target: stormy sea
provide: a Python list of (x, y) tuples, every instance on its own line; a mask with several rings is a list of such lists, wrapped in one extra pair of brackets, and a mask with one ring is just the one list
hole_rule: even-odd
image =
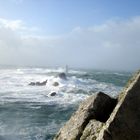
[[(104, 93), (108, 94), (113, 97), (117, 96), (133, 73), (131, 72), (117, 71), (113, 71), (85, 69), (74, 69), (70, 68), (67, 73), (65, 79), (58, 77), (59, 73), (65, 72), (65, 68), (17, 68), (11, 68), (0, 68), (0, 140), (52, 140), (52, 139), (56, 133), (64, 124), (70, 117), (77, 108), (80, 102), (99, 91), (106, 92)], [(39, 82), (41, 83), (44, 81), (48, 81), (43, 85), (33, 85), (33, 83)], [(52, 93), (56, 92), (52, 97)], [(28, 85), (32, 82), (32, 85)]]

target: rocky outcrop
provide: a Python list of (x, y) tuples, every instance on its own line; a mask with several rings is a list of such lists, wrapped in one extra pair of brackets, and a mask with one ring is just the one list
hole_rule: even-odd
[[(100, 91), (97, 95), (93, 96), (92, 96), (85, 101), (80, 105), (78, 110), (74, 113), (70, 120), (67, 122), (63, 128), (61, 128), (59, 132), (54, 139), (55, 140), (76, 140), (80, 139), (85, 128), (91, 119), (95, 119), (99, 121), (104, 122), (108, 119), (109, 116), (116, 104), (116, 99), (113, 99), (107, 95), (101, 92)], [(100, 127), (100, 124), (99, 125)]]
[[(54, 139), (55, 140), (140, 140), (140, 71), (134, 75), (132, 79), (130, 79), (128, 83), (118, 98), (118, 103), (116, 100), (111, 98), (103, 93), (99, 92), (96, 96), (92, 96), (82, 103), (79, 108), (73, 115), (63, 128), (60, 129), (60, 130)], [(117, 106), (116, 103), (117, 102)]]
[(126, 87), (119, 97), (119, 101), (111, 115), (106, 124), (100, 132), (97, 140), (140, 140), (140, 70), (139, 72), (135, 74), (133, 78), (129, 81)]

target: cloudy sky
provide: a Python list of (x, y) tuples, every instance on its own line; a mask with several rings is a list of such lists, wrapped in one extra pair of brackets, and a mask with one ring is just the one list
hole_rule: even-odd
[(32, 66), (62, 66), (69, 65), (69, 67), (102, 69), (125, 70), (136, 70), (140, 68), (140, 0), (0, 0), (0, 64), (3, 65)]

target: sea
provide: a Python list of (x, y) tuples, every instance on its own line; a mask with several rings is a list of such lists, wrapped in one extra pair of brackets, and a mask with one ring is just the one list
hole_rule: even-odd
[[(132, 76), (133, 72), (117, 71), (98, 70), (90, 69), (79, 69), (69, 68), (69, 69), (66, 75), (68, 79), (61, 79), (58, 75), (63, 72), (65, 72), (65, 68), (58, 67), (54, 68), (27, 67), (15, 67), (9, 68), (1, 67), (0, 70), (0, 140), (52, 140), (55, 135), (59, 130), (76, 110), (81, 102), (90, 96), (95, 94), (100, 91), (101, 91), (115, 98), (121, 91), (130, 77)], [(46, 79), (47, 81), (46, 85), (42, 86), (32, 86), (28, 84), (31, 82), (41, 82), (45, 81)], [(54, 86), (53, 82), (58, 82), (60, 85)], [(56, 96), (51, 96), (52, 91), (56, 93)]]

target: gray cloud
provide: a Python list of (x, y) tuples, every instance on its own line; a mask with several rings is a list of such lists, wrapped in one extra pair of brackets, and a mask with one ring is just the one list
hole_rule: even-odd
[[(104, 24), (87, 28), (75, 27), (71, 32), (61, 36), (51, 36), (53, 37), (46, 36), (30, 36), (27, 30), (28, 28), (23, 27), (20, 21), (20, 26), (13, 26), (18, 27), (18, 31), (10, 25), (6, 26), (0, 23), (0, 64), (23, 65), (27, 65), (50, 66), (63, 66), (67, 64), (74, 67), (98, 68), (101, 69), (115, 69), (130, 70), (134, 70), (140, 68), (140, 61), (139, 57), (140, 51), (140, 38), (139, 40), (140, 32), (140, 17), (135, 17), (128, 20), (122, 21), (123, 20), (108, 21)], [(26, 35), (20, 34), (20, 29), (24, 30), (24, 28), (26, 29), (27, 33)]]

